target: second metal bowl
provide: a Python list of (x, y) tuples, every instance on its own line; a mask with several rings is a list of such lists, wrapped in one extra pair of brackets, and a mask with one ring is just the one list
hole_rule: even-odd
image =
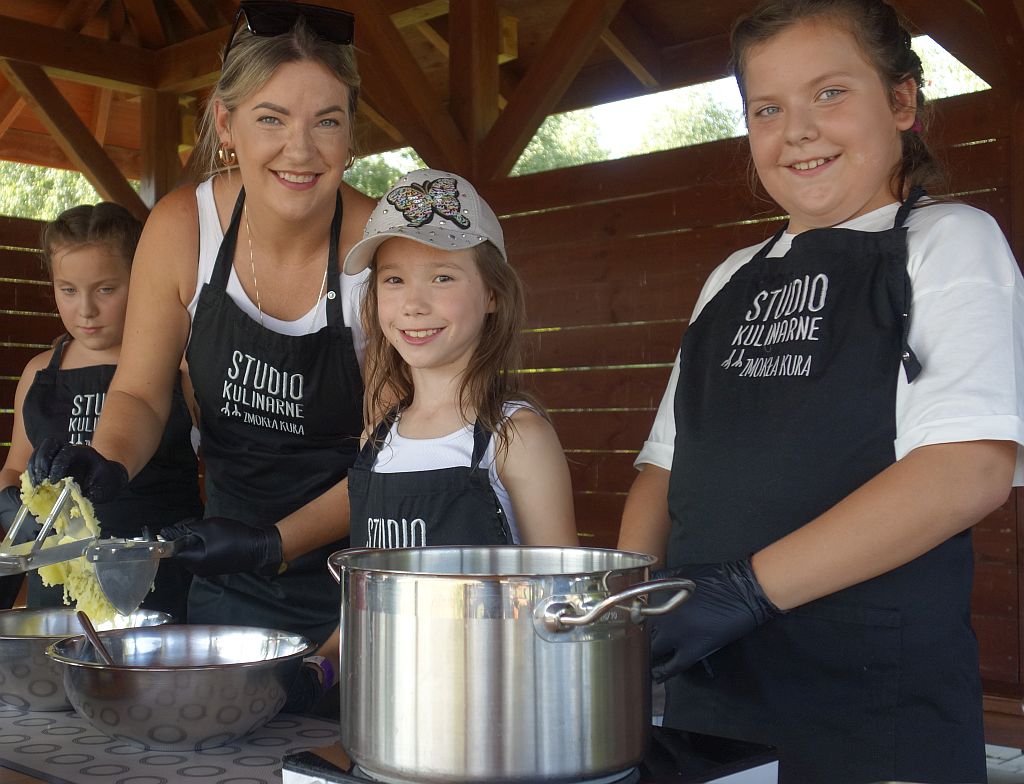
[(170, 625), (157, 627), (100, 632), (101, 639), (116, 664), (112, 666), (100, 662), (92, 645), (83, 637), (62, 640), (50, 646), (46, 654), (64, 669), (64, 686), (74, 708), (97, 729), (110, 737), (155, 750), (202, 750), (226, 744), (262, 726), (279, 712), (304, 656), (313, 652), (316, 645), (301, 635), (261, 628), (214, 625)]

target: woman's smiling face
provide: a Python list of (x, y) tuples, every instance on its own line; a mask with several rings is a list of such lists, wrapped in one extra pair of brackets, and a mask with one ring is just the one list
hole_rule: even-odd
[(914, 125), (916, 85), (909, 79), (895, 90), (900, 106), (894, 110), (891, 96), (875, 67), (867, 59), (853, 36), (844, 27), (826, 19), (798, 22), (767, 41), (751, 48), (745, 59), (744, 76), (750, 149), (758, 176), (771, 197), (791, 216), (789, 231), (796, 233), (809, 229), (833, 226), (898, 200), (891, 190), (891, 176), (902, 155), (901, 132)]
[(220, 104), (217, 108), (217, 128), (222, 142), (236, 151), (243, 181), (248, 194), (259, 193), (287, 218), (300, 219), (307, 216), (311, 207), (329, 201), (331, 209), (350, 154), (351, 119), (348, 114), (349, 88), (324, 66), (311, 60), (281, 64), (268, 81), (230, 112)]

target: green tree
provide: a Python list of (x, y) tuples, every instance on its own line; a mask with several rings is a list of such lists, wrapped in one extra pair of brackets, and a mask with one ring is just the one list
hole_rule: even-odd
[(641, 154), (684, 146), (693, 145), (740, 135), (746, 131), (741, 127), (742, 118), (739, 112), (718, 103), (710, 91), (691, 89), (682, 91), (655, 114), (642, 132), (636, 147), (628, 154)]
[(0, 214), (42, 220), (51, 220), (64, 210), (79, 204), (94, 204), (103, 200), (80, 172), (60, 169), (52, 169), (0, 160)]
[(599, 143), (597, 123), (588, 109), (547, 116), (511, 171), (513, 176), (579, 165), (607, 159), (610, 152)]
[(353, 165), (346, 173), (344, 179), (348, 184), (373, 198), (379, 199), (402, 174), (426, 166), (412, 148), (403, 148), (389, 153), (371, 155), (358, 158)]

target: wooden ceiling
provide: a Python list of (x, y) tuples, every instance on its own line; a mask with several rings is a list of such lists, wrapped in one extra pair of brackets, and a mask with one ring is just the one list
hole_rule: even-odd
[[(733, 19), (754, 5), (748, 0), (310, 0), (356, 13), (356, 42), (364, 85), (356, 137), (362, 154), (411, 145), (430, 165), (464, 172), (482, 182), (505, 176), (546, 115), (710, 80), (726, 74), (728, 30)], [(195, 116), (214, 80), (238, 0), (0, 0), (0, 159), (81, 169), (104, 196), (132, 204), (140, 212), (173, 185), (180, 173), (180, 157), (187, 155)], [(1024, 0), (894, 0), (919, 32), (926, 32), (993, 86), (1024, 95)], [(141, 202), (123, 181), (125, 176), (143, 181)]]

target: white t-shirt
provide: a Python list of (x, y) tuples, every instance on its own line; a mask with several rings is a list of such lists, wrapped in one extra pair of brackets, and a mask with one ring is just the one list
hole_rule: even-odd
[[(389, 474), (470, 466), (474, 447), (474, 425), (468, 425), (450, 434), (438, 438), (414, 439), (403, 437), (399, 431), (400, 420), (393, 424), (376, 458), (372, 471)], [(497, 472), (495, 456), (497, 438), (492, 437), (481, 461), (481, 466), (487, 468), (490, 483), (508, 521), (514, 544), (520, 544), (521, 540), (510, 497)], [(507, 418), (526, 405), (522, 403), (505, 403), (504, 413)]]
[[(986, 213), (963, 204), (933, 203), (912, 210), (908, 218), (908, 268), (914, 291), (908, 340), (924, 369), (911, 385), (901, 367), (897, 381), (895, 457), (899, 460), (915, 448), (926, 445), (981, 440), (1004, 440), (1018, 443), (1014, 485), (1024, 483), (1024, 393), (1024, 280), (998, 224)], [(679, 371), (678, 355), (649, 437), (634, 464), (652, 464), (670, 471), (675, 441), (674, 400)], [(690, 319), (693, 324), (704, 307), (742, 265), (746, 264), (765, 243), (732, 253), (707, 279)], [(894, 203), (837, 226), (866, 232), (891, 229), (899, 206)], [(795, 235), (784, 234), (769, 252), (770, 259), (786, 255)]]
[[(199, 219), (199, 233), (200, 241), (198, 278), (196, 290), (188, 307), (189, 316), (194, 319), (196, 308), (203, 284), (210, 282), (219, 250), (224, 237), (213, 194), (212, 177), (198, 185), (196, 191)], [(346, 325), (351, 328), (356, 354), (361, 367), (363, 360), (366, 340), (359, 317), (364, 286), (369, 277), (369, 269), (355, 276), (340, 274), (343, 317)], [(315, 333), (327, 325), (326, 295), (306, 313), (293, 321), (284, 321), (264, 313), (262, 322), (267, 329), (285, 335), (296, 336)], [(254, 321), (260, 321), (260, 313), (258, 308), (247, 295), (241, 285), (234, 267), (231, 268), (226, 293)]]

